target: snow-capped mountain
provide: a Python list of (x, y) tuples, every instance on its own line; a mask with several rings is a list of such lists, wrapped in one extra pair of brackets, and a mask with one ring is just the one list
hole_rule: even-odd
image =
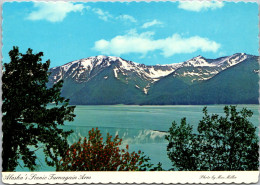
[[(55, 67), (50, 70), (52, 74), (51, 75), (50, 82), (55, 83), (62, 79), (70, 79), (78, 83), (85, 83), (89, 81), (94, 77), (104, 70), (109, 69), (113, 71), (113, 75), (112, 77), (124, 82), (127, 83), (134, 79), (135, 87), (141, 89), (145, 93), (147, 93), (147, 89), (149, 88), (150, 84), (171, 73), (177, 69), (182, 65), (180, 64), (159, 65), (151, 66), (147, 66), (143, 64), (139, 64), (134, 62), (125, 60), (119, 57), (108, 56), (104, 56), (100, 55), (101, 56), (91, 57), (71, 62), (59, 67)], [(110, 76), (104, 76), (104, 79), (108, 79)]]
[(215, 67), (216, 65), (212, 63), (208, 63), (205, 58), (199, 55), (199, 56), (193, 58), (189, 60), (184, 62), (183, 65), (183, 66), (200, 67), (204, 67), (206, 66), (211, 67)]
[[(198, 84), (213, 78), (219, 74), (244, 62), (250, 60), (257, 60), (257, 57), (243, 53), (238, 53), (233, 55), (216, 59), (207, 59), (201, 56), (198, 56), (184, 62), (164, 65), (155, 65), (151, 66), (137, 63), (123, 59), (119, 57), (109, 56), (98, 56), (86, 58), (70, 62), (64, 65), (50, 69), (51, 74), (49, 80), (49, 85), (54, 84), (63, 79), (64, 83), (62, 94), (67, 97), (73, 99), (76, 103), (85, 104), (85, 100), (81, 102), (82, 93), (87, 100), (87, 104), (94, 104), (90, 98), (94, 99), (98, 98), (103, 101), (110, 98), (112, 101), (105, 102), (109, 104), (118, 103), (131, 103), (135, 104), (136, 99), (142, 99), (147, 96), (150, 96), (156, 92), (169, 89), (175, 89), (174, 92), (181, 89)], [(108, 97), (103, 97), (105, 93)], [(131, 102), (127, 100), (131, 98)], [(99, 99), (96, 103), (99, 104)], [(257, 67), (255, 71), (259, 70)]]
[(54, 83), (64, 78), (68, 78), (70, 77), (74, 79), (79, 83), (89, 81), (93, 75), (97, 74), (102, 70), (114, 64), (113, 70), (114, 72), (114, 77), (117, 78), (119, 73), (126, 75), (125, 73), (130, 72), (136, 72), (139, 76), (144, 78), (150, 81), (156, 81), (161, 78), (169, 74), (181, 66), (181, 64), (158, 65), (154, 66), (147, 66), (143, 64), (139, 64), (134, 62), (125, 60), (119, 57), (107, 56), (99, 55), (101, 56), (91, 57), (71, 62), (59, 67), (55, 67), (51, 69), (51, 72), (56, 74), (53, 74)]
[(184, 62), (183, 65), (184, 66), (201, 67), (207, 67), (205, 66), (212, 67), (222, 67), (222, 69), (224, 69), (230, 67), (239, 63), (243, 61), (249, 57), (251, 57), (251, 55), (248, 55), (244, 53), (237, 53), (235, 54), (227, 57), (223, 57), (216, 59), (207, 59), (201, 56), (200, 55), (189, 60)]
[(244, 61), (245, 60), (251, 56), (244, 54), (246, 53), (238, 53), (231, 56), (219, 58), (214, 60), (208, 59), (203, 58), (205, 57), (199, 56), (195, 57), (189, 60), (184, 62), (179, 69), (173, 75), (175, 76), (184, 77), (186, 78), (186, 82), (193, 83), (197, 81), (201, 81), (210, 79), (216, 75), (220, 72), (226, 69)]
[[(185, 77), (193, 77), (192, 81), (205, 80), (209, 79), (223, 70), (239, 63), (247, 59), (248, 55), (242, 53), (240, 54), (235, 54), (231, 56), (217, 59), (212, 62), (207, 62), (207, 59), (201, 56), (195, 57), (190, 60), (180, 63), (176, 63), (165, 65), (160, 65), (148, 66), (143, 64), (139, 64), (134, 62), (125, 60), (119, 57), (107, 56), (99, 55), (101, 56), (91, 57), (74, 61), (66, 64), (59, 67), (55, 67), (51, 69), (52, 75), (50, 79), (52, 83), (57, 83), (59, 80), (71, 78), (78, 83), (82, 83), (86, 82), (90, 80), (95, 76), (99, 74), (104, 69), (112, 66), (115, 78), (119, 79), (123, 78), (127, 82), (130, 76), (134, 73), (140, 78), (145, 81), (146, 81), (146, 85), (149, 85), (172, 73), (176, 76)], [(103, 77), (106, 79), (109, 77), (105, 76)], [(138, 84), (134, 84), (138, 87)], [(177, 71), (175, 70), (180, 69)]]

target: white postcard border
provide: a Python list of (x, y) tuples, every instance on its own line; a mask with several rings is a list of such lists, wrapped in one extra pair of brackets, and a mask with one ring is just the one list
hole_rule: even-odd
[[(171, 184), (180, 183), (182, 184), (187, 183), (203, 183), (201, 184), (210, 183), (220, 184), (223, 183), (243, 183), (250, 184), (259, 182), (259, 171), (174, 171), (152, 172), (99, 172), (87, 171), (85, 172), (2, 172), (2, 183), (9, 184), (37, 184), (35, 183), (44, 184), (72, 184), (76, 183), (80, 184), (85, 183), (89, 184), (90, 183), (100, 183), (104, 184), (113, 183), (133, 183), (137, 184), (142, 183), (150, 184), (155, 183)], [(44, 1), (61, 1), (84, 2), (96, 2), (100, 1), (105, 2), (122, 2), (127, 1), (129, 2), (134, 1), (138, 2), (147, 1), (147, 2), (156, 1), (160, 2), (163, 1), (169, 1), (167, 0), (41, 0)], [(259, 0), (233, 0), (229, 2), (244, 2), (259, 3)], [(2, 7), (3, 2), (11, 2), (13, 1), (22, 2), (27, 0), (1, 0), (0, 3), (1, 7), (0, 8), (2, 13)], [(0, 38), (1, 42), (0, 45), (2, 49), (2, 27), (0, 27)], [(0, 160), (0, 169), (2, 165), (2, 160)], [(0, 51), (0, 57), (2, 60), (2, 54)], [(2, 15), (1, 13), (0, 18), (2, 22)], [(2, 75), (1, 70), (0, 72), (0, 78)], [(226, 0), (218, 0), (224, 2)], [(3, 101), (0, 99), (1, 105)], [(177, 0), (170, 0), (173, 1), (179, 1)], [(2, 92), (1, 88), (0, 90), (1, 94)], [(2, 139), (0, 136), (0, 142)], [(2, 149), (1, 145), (0, 147), (1, 151)], [(2, 135), (1, 131), (0, 135)], [(259, 18), (260, 20), (260, 13)], [(260, 6), (259, 9), (260, 12)]]
[(259, 171), (197, 171), (173, 171), (151, 172), (99, 172), (87, 171), (85, 172), (2, 172), (2, 182), (9, 184), (37, 184), (35, 183), (44, 184), (46, 183), (51, 184), (60, 184), (85, 183), (89, 184), (90, 183), (132, 183), (148, 183), (146, 184), (155, 183), (171, 184), (174, 183), (222, 183), (257, 183), (258, 181)]

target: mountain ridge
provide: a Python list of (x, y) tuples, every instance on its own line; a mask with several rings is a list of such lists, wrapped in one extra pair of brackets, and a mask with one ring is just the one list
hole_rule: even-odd
[[(167, 96), (176, 96), (175, 100), (180, 95), (176, 95), (177, 91), (181, 92), (187, 88), (192, 88), (213, 78), (217, 75), (239, 64), (252, 59), (254, 61), (254, 70), (259, 71), (259, 67), (255, 63), (258, 63), (259, 56), (249, 55), (242, 53), (237, 53), (230, 56), (222, 57), (215, 59), (207, 59), (201, 56), (200, 55), (189, 60), (179, 63), (150, 65), (140, 64), (117, 57), (100, 55), (98, 56), (85, 58), (67, 63), (61, 66), (55, 67), (50, 69), (51, 74), (49, 78), (49, 85), (52, 85), (60, 80), (64, 80), (64, 85), (62, 91), (62, 95), (71, 99), (71, 103), (78, 104), (113, 104), (117, 103), (122, 104), (152, 104), (153, 100), (151, 98), (157, 99), (154, 95)], [(167, 104), (167, 101), (160, 102), (163, 104)], [(176, 102), (169, 102), (168, 104), (175, 104)], [(253, 78), (257, 78), (252, 72)], [(242, 99), (240, 103), (244, 103)], [(111, 92), (114, 96), (112, 98)], [(190, 94), (186, 96), (193, 96)], [(251, 63), (247, 65), (253, 65)]]

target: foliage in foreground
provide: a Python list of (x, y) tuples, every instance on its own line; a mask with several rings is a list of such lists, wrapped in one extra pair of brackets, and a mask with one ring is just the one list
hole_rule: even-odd
[(99, 129), (96, 128), (89, 131), (88, 139), (85, 137), (82, 142), (82, 139), (70, 146), (69, 150), (67, 151), (66, 156), (61, 159), (60, 164), (59, 170), (62, 171), (135, 171), (158, 170), (162, 170), (160, 162), (156, 168), (149, 162), (150, 159), (144, 155), (141, 151), (129, 153), (127, 144), (125, 149), (119, 146), (122, 144), (122, 139), (119, 138), (117, 134), (112, 140), (112, 136), (107, 133), (106, 141), (103, 141), (103, 139)]
[(258, 138), (256, 134), (256, 127), (247, 119), (253, 115), (252, 111), (248, 110), (245, 108), (238, 112), (235, 106), (225, 106), (224, 109), (225, 116), (223, 117), (216, 114), (209, 115), (206, 106), (203, 110), (204, 115), (198, 126), (198, 134), (193, 134), (192, 130), (192, 126), (186, 123), (186, 118), (183, 118), (180, 125), (178, 127), (176, 122), (172, 122), (172, 126), (169, 130), (169, 135), (165, 136), (169, 142), (167, 149), (169, 158), (173, 164), (173, 170), (209, 171), (222, 171), (245, 170), (258, 170), (259, 164), (258, 160), (259, 154)]
[[(24, 54), (20, 53), (18, 47), (14, 47), (9, 53), (11, 61), (8, 63), (3, 64), (4, 68), (2, 79), (3, 101), (2, 109), (3, 115), (2, 119), (3, 123), (2, 129), (3, 133), (3, 143), (2, 162), (3, 171), (14, 171), (18, 164), (18, 160), (20, 156), (24, 163), (24, 167), (28, 167), (30, 170), (34, 170), (36, 165), (36, 158), (35, 151), (41, 148), (45, 155), (45, 160), (48, 165), (52, 166), (57, 165), (59, 156), (63, 156), (68, 148), (67, 137), (70, 133), (70, 131), (64, 131), (58, 128), (58, 125), (63, 125), (65, 121), (73, 121), (74, 116), (73, 112), (75, 107), (71, 106), (68, 106), (68, 100), (60, 96), (60, 92), (62, 87), (62, 80), (48, 89), (46, 85), (49, 75), (48, 70), (50, 63), (49, 59), (45, 64), (41, 62), (43, 54), (42, 52), (33, 55), (31, 48)], [(52, 108), (47, 108), (48, 103), (54, 103), (57, 105)]]

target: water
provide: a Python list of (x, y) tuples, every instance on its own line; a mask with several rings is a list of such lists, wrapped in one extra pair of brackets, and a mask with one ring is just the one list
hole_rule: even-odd
[[(63, 126), (64, 130), (74, 130), (74, 132), (69, 138), (69, 143), (71, 144), (77, 141), (81, 137), (87, 137), (88, 132), (90, 129), (98, 127), (104, 137), (108, 131), (112, 136), (119, 135), (123, 140), (123, 145), (129, 144), (130, 151), (136, 151), (140, 150), (150, 157), (153, 164), (160, 162), (163, 164), (163, 168), (167, 170), (171, 168), (171, 163), (167, 156), (166, 148), (167, 146), (167, 141), (165, 140), (165, 136), (173, 121), (180, 123), (181, 118), (186, 117), (189, 124), (193, 125), (195, 132), (199, 121), (203, 115), (202, 110), (204, 106), (146, 106), (115, 105), (111, 106), (77, 106), (75, 110), (76, 117), (74, 122), (68, 122)], [(246, 107), (254, 112), (253, 118), (249, 118), (255, 126), (258, 126), (258, 119), (259, 115), (258, 110), (258, 105), (238, 105), (238, 110), (242, 109), (242, 107)], [(39, 150), (38, 155), (40, 159), (36, 161), (39, 165), (37, 170), (42, 171), (55, 171), (55, 169), (47, 166), (44, 163), (44, 159), (43, 155)], [(223, 110), (224, 105), (212, 105), (208, 107), (208, 113), (216, 113), (220, 115), (224, 115)], [(18, 166), (17, 171), (27, 171), (27, 170)]]

